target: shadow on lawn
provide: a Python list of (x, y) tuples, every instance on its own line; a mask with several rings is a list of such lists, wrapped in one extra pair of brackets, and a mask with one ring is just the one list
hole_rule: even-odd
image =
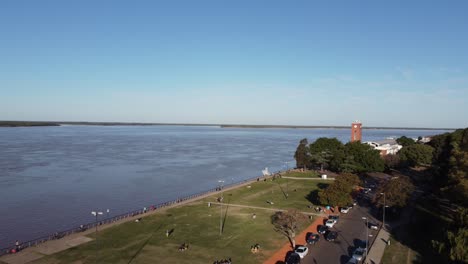
[(307, 200), (313, 204), (318, 205), (320, 204), (319, 198), (318, 194), (320, 190), (325, 188), (329, 186), (329, 184), (325, 183), (318, 183), (317, 185), (318, 187), (319, 188), (312, 191), (306, 196), (305, 197)]
[(135, 253), (129, 261), (128, 264), (130, 264), (139, 254), (142, 250), (152, 238), (154, 234), (155, 233), (161, 229), (162, 225), (161, 223), (151, 234), (148, 238), (142, 245)]
[(228, 198), (229, 197), (226, 204), (227, 205), (226, 208), (224, 215), (224, 217), (221, 228), (221, 232), (225, 231), (224, 230), (225, 225), (226, 223), (228, 211), (230, 203), (232, 196), (232, 194), (228, 194)]

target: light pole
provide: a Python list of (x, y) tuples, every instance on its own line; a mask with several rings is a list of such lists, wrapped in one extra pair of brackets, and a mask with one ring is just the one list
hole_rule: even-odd
[(385, 193), (381, 193), (381, 196), (382, 194), (384, 198), (383, 211), (383, 227), (385, 231), (385, 214), (386, 202), (386, 198)]
[(366, 255), (367, 257), (368, 245), (368, 237), (369, 239), (368, 231), (369, 227), (368, 222), (368, 218), (366, 217), (362, 217), (362, 219), (366, 220)]
[(218, 183), (221, 183), (221, 193), (220, 214), (220, 235), (222, 235), (222, 210), (223, 194), (222, 190), (223, 186), (224, 180), (218, 180)]
[(98, 215), (103, 215), (103, 212), (96, 211), (92, 211), (91, 214), (95, 216), (95, 233), (96, 239), (95, 237), (96, 245), (96, 262), (99, 262), (97, 261), (98, 257)]

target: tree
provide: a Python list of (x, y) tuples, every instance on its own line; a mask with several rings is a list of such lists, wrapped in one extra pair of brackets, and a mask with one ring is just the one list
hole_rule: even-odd
[[(390, 207), (397, 207), (402, 208), (406, 205), (410, 196), (414, 189), (413, 185), (408, 177), (401, 175), (397, 177), (394, 177), (383, 184), (378, 188), (377, 193), (385, 193), (385, 204)], [(382, 195), (378, 195), (375, 199), (376, 204), (382, 207), (384, 202), (383, 199), (384, 199)]]
[(401, 162), (410, 166), (423, 165), (430, 165), (433, 157), (433, 153), (434, 149), (430, 146), (428, 145), (418, 144), (414, 144), (409, 146), (408, 146), (401, 149), (398, 154), (401, 161)]
[(384, 162), (386, 170), (398, 168), (400, 165), (400, 159), (399, 155), (386, 155), (384, 156), (383, 157)]
[(342, 151), (344, 147), (342, 143), (338, 139), (334, 138), (329, 138), (321, 137), (314, 141), (313, 143), (309, 145), (310, 159), (312, 165), (319, 165), (322, 172), (324, 167), (328, 167), (331, 159), (337, 151)]
[(343, 174), (338, 176), (335, 181), (326, 188), (319, 191), (318, 195), (320, 203), (324, 205), (342, 206), (346, 206), (352, 202), (352, 198), (351, 194), (355, 186), (360, 185), (361, 182), (358, 176), (353, 174)]
[(274, 230), (286, 236), (289, 240), (293, 249), (296, 245), (295, 240), (296, 233), (299, 229), (301, 225), (305, 222), (306, 218), (302, 213), (295, 209), (290, 209), (286, 212), (280, 211), (271, 216), (271, 222), (274, 226)]
[(296, 161), (296, 167), (299, 168), (306, 168), (309, 162), (309, 155), (308, 146), (308, 142), (306, 138), (305, 138), (301, 140), (296, 150), (294, 157)]
[(345, 161), (347, 161), (346, 168), (343, 164), (339, 167), (340, 171), (348, 170), (352, 169), (352, 172), (380, 172), (384, 170), (384, 160), (380, 157), (380, 153), (378, 150), (374, 150), (370, 145), (362, 143), (358, 141), (356, 142), (350, 142), (346, 144), (344, 149), (345, 155)]
[(403, 136), (397, 139), (396, 140), (396, 141), (398, 144), (403, 146), (404, 147), (409, 146), (417, 143), (412, 139), (405, 136)]

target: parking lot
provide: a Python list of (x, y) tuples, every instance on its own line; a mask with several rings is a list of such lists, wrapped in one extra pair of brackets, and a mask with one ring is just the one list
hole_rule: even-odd
[(366, 231), (369, 235), (369, 246), (371, 245), (376, 236), (378, 231), (370, 229), (366, 226), (366, 220), (362, 219), (363, 217), (367, 217), (370, 223), (382, 224), (379, 221), (370, 215), (370, 210), (367, 204), (366, 200), (360, 199), (357, 205), (346, 214), (341, 213), (338, 222), (329, 230), (338, 231), (338, 238), (332, 242), (327, 241), (323, 235), (320, 235), (320, 241), (314, 245), (309, 245), (309, 252), (301, 263), (346, 263), (351, 257), (354, 251), (358, 246), (365, 247), (366, 235)]

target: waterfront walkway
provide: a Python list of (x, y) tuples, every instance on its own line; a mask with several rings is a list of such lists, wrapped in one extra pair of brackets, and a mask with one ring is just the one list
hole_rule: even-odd
[[(48, 255), (51, 255), (88, 242), (93, 240), (95, 240), (87, 236), (95, 232), (95, 228), (91, 228), (83, 232), (75, 233), (56, 240), (52, 240), (33, 246), (26, 248), (15, 254), (8, 254), (0, 257), (0, 264), (6, 263), (9, 264), (23, 264), (32, 262)], [(211, 192), (198, 196), (194, 198), (180, 201), (153, 211), (148, 211), (145, 213), (122, 219), (111, 223), (98, 226), (98, 231), (127, 222), (135, 221), (135, 220), (144, 216), (148, 216), (171, 208), (176, 207), (209, 197), (216, 194), (252, 184), (252, 183), (257, 182), (257, 178), (235, 185), (223, 188), (216, 192)], [(263, 179), (264, 177), (257, 177)]]

